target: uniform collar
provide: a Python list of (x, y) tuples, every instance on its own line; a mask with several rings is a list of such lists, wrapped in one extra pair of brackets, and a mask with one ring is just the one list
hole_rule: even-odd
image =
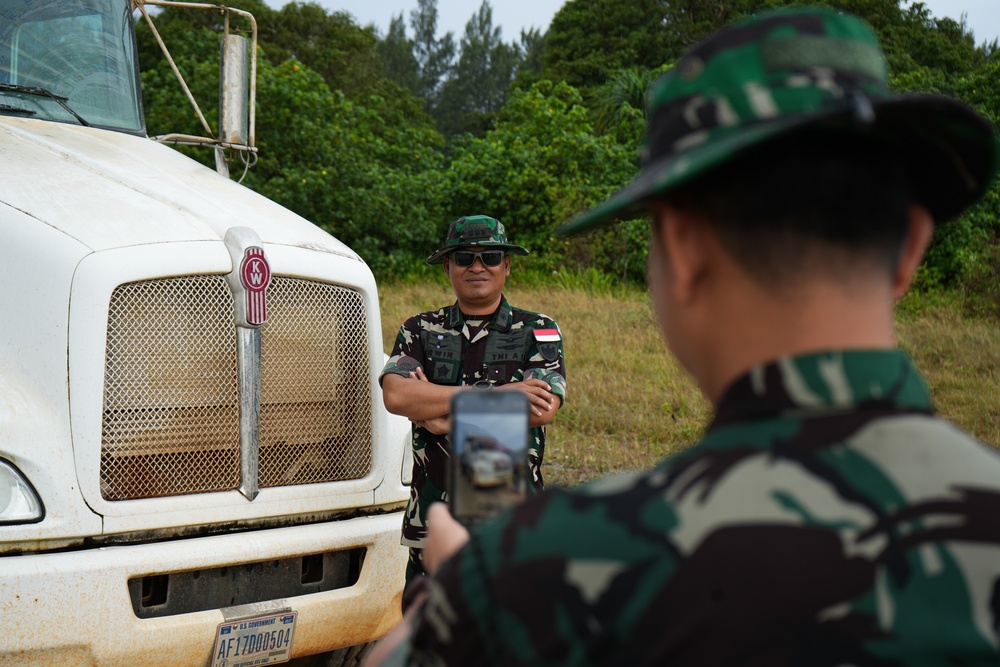
[(899, 350), (853, 350), (826, 352), (783, 358), (774, 362), (757, 366), (731, 384), (724, 394), (718, 406), (712, 428), (738, 422), (777, 416), (786, 413), (806, 414), (824, 412), (834, 413), (864, 408), (878, 408), (933, 413), (930, 395), (919, 373), (907, 355)]
[[(492, 330), (504, 332), (509, 332), (513, 323), (513, 313), (511, 307), (502, 293), (499, 306), (492, 316), (490, 326)], [(445, 326), (450, 329), (461, 329), (463, 322), (463, 316), (461, 310), (457, 301), (453, 304), (445, 309)]]

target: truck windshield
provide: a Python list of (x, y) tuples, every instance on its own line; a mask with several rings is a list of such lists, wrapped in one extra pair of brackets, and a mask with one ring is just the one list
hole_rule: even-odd
[(0, 114), (111, 128), (135, 133), (143, 131), (138, 81), (129, 2), (125, 0), (0, 0), (0, 84), (0, 106)]

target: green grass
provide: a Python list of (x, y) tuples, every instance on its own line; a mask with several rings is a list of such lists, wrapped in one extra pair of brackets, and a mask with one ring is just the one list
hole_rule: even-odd
[[(679, 451), (696, 441), (710, 419), (710, 406), (669, 353), (660, 336), (645, 290), (569, 281), (556, 277), (551, 286), (539, 287), (535, 281), (512, 280), (505, 291), (512, 305), (549, 314), (558, 322), (563, 333), (568, 375), (567, 402), (550, 428), (544, 467), (547, 485), (572, 486), (609, 472), (649, 467), (664, 456)], [(900, 344), (910, 353), (930, 384), (939, 412), (987, 443), (1000, 446), (1000, 329), (995, 321), (974, 321), (961, 318), (956, 307), (941, 306), (922, 312), (911, 308), (897, 319)], [(380, 290), (384, 347), (389, 352), (400, 324), (410, 315), (454, 302), (452, 291), (444, 278), (382, 286)]]

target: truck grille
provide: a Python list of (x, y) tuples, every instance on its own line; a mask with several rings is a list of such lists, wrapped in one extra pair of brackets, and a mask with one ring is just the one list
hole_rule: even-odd
[[(122, 284), (112, 294), (108, 317), (101, 460), (101, 486), (104, 499), (119, 500), (232, 490), (239, 487), (239, 403), (233, 297), (223, 276), (192, 276)], [(268, 321), (261, 330), (260, 488), (364, 478), (371, 468), (371, 401), (368, 365), (367, 319), (363, 297), (353, 289), (312, 281), (274, 275), (268, 294)]]

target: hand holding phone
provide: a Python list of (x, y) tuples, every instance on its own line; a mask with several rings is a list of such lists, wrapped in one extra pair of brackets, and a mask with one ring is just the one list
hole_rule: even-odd
[(531, 482), (527, 459), (530, 436), (530, 411), (528, 399), (522, 392), (484, 389), (470, 389), (456, 393), (452, 399), (451, 464), (449, 503), (452, 514), (457, 520), (467, 526), (480, 522), (522, 502), (526, 498)]

